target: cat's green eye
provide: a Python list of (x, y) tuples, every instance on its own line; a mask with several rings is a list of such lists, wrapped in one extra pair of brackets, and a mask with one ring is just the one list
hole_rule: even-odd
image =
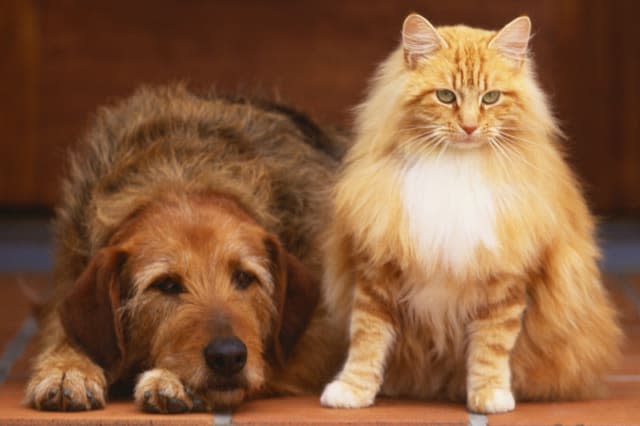
[(495, 91), (490, 91), (485, 94), (482, 98), (482, 102), (487, 105), (490, 105), (495, 103), (499, 100), (501, 93), (500, 91), (494, 90)]
[(440, 89), (436, 90), (436, 95), (439, 101), (444, 103), (446, 104), (450, 104), (456, 101), (456, 96), (454, 92), (450, 90), (446, 89)]

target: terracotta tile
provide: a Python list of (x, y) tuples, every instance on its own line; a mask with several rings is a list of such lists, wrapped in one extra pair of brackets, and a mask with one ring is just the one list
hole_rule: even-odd
[(365, 425), (408, 424), (447, 424), (466, 425), (468, 421), (468, 414), (463, 404), (457, 404), (379, 399), (373, 407), (360, 409), (332, 409), (320, 407), (318, 396), (305, 396), (307, 397), (269, 399), (250, 402), (240, 407), (233, 415), (233, 424), (240, 425), (263, 424), (303, 424), (307, 425), (334, 424), (361, 424)]
[(23, 395), (24, 382), (11, 382), (0, 387), (0, 425), (15, 425), (19, 426), (30, 425), (140, 425), (158, 424), (163, 425), (205, 425), (209, 426), (213, 424), (213, 414), (153, 415), (142, 413), (129, 401), (115, 401), (109, 403), (106, 409), (85, 412), (65, 413), (43, 412), (23, 407), (19, 404)]
[(514, 412), (488, 416), (488, 422), (489, 426), (510, 425), (544, 425), (579, 424), (586, 425), (599, 424), (636, 425), (640, 423), (640, 405), (636, 388), (635, 399), (616, 399), (592, 401), (553, 403), (518, 403)]

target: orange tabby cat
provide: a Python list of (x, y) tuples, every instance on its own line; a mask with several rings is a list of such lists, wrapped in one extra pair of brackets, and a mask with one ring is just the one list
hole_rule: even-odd
[(530, 32), (530, 18), (518, 17), (497, 33), (461, 26), (435, 28), (421, 16), (412, 14), (404, 21), (402, 45), (381, 65), (368, 97), (359, 109), (356, 141), (348, 155), (335, 194), (334, 217), (327, 250), (325, 299), (337, 323), (349, 324), (350, 347), (346, 363), (336, 379), (325, 388), (320, 402), (330, 407), (362, 407), (372, 404), (376, 395), (463, 399), (472, 412), (489, 413), (513, 410), (516, 399), (573, 399), (600, 395), (603, 375), (618, 358), (621, 333), (598, 271), (593, 222), (578, 185), (557, 144), (560, 133), (536, 79), (527, 49)]

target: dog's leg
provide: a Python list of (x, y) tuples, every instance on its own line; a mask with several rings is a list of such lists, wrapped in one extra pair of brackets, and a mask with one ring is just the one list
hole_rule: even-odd
[(185, 387), (177, 375), (168, 370), (158, 368), (147, 371), (141, 375), (136, 385), (134, 394), (135, 402), (142, 410), (152, 413), (181, 413), (189, 411), (196, 412), (201, 412), (212, 411), (206, 399), (195, 394), (193, 390)]
[(33, 373), (27, 386), (24, 404), (37, 409), (51, 411), (81, 411), (101, 408), (105, 406), (107, 382), (103, 370), (86, 356), (65, 342), (61, 342), (52, 345), (38, 356), (34, 364)]

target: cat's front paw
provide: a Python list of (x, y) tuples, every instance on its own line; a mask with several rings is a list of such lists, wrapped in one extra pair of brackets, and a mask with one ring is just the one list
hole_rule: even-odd
[(515, 400), (510, 390), (498, 388), (492, 388), (489, 387), (469, 392), (467, 400), (467, 406), (470, 411), (485, 414), (499, 413), (511, 411), (515, 408)]
[(105, 406), (106, 380), (102, 371), (98, 366), (84, 368), (72, 368), (65, 370), (57, 368), (48, 369), (42, 369), (31, 378), (27, 386), (25, 398), (25, 404), (34, 408), (47, 411), (83, 411), (101, 408)]
[(190, 389), (185, 387), (179, 378), (173, 373), (167, 370), (161, 369), (153, 369), (142, 374), (136, 386), (134, 393), (134, 398), (136, 403), (142, 410), (150, 413), (175, 414), (191, 411), (210, 411), (210, 408), (205, 399), (194, 394)]
[(360, 389), (340, 380), (336, 380), (325, 387), (321, 397), (321, 404), (326, 407), (341, 408), (360, 408), (369, 406), (373, 404), (375, 397), (375, 393), (367, 389)]

